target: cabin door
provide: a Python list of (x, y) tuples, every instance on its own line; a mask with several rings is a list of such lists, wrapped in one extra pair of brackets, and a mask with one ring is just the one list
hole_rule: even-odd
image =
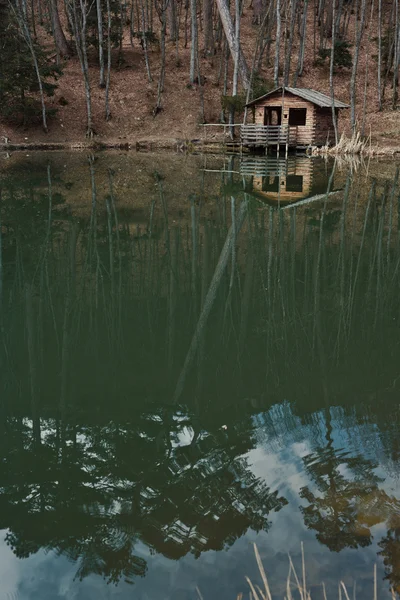
[(281, 125), (282, 113), (282, 107), (280, 106), (269, 106), (264, 108), (264, 125)]

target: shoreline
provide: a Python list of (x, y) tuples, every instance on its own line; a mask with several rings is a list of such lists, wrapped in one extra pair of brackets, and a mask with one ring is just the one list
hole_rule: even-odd
[(0, 143), (0, 152), (41, 151), (70, 151), (74, 152), (85, 151), (98, 151), (115, 150), (139, 152), (150, 152), (162, 150), (172, 151), (180, 153), (223, 153), (228, 152), (240, 153), (240, 144), (233, 142), (227, 145), (222, 142), (211, 142), (203, 138), (189, 139), (178, 139), (174, 138), (168, 139), (161, 138), (159, 139), (142, 139), (130, 142), (100, 142), (95, 140), (80, 142), (39, 142), (9, 143)]
[[(32, 142), (0, 143), (0, 152), (39, 151), (90, 151), (120, 150), (142, 152), (150, 152), (160, 150), (172, 150), (176, 152), (187, 153), (197, 152), (234, 153), (240, 153), (240, 144), (233, 141), (227, 144), (223, 142), (211, 142), (205, 138), (188, 139), (168, 138), (148, 139), (144, 138), (139, 140), (119, 142), (90, 140), (71, 142)], [(310, 156), (326, 156), (395, 157), (400, 155), (400, 146), (373, 146), (368, 148), (363, 152), (334, 151), (325, 147), (315, 147), (311, 148)], [(248, 149), (244, 149), (245, 154), (249, 153)], [(296, 154), (296, 149), (291, 153)]]

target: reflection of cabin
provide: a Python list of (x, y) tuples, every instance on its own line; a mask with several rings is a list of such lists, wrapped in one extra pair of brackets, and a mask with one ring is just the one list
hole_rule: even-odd
[(294, 155), (285, 159), (281, 157), (256, 157), (244, 157), (240, 169), (241, 174), (251, 177), (250, 185), (248, 191), (259, 199), (275, 205), (280, 203), (285, 204), (296, 202), (317, 194), (325, 193), (328, 187), (330, 173), (325, 167), (322, 161), (307, 157)]
[[(330, 97), (320, 92), (305, 88), (280, 87), (254, 100), (246, 105), (253, 110), (253, 124), (246, 124), (241, 127), (241, 142), (243, 146), (254, 147), (258, 146), (265, 147), (282, 145), (288, 147), (305, 147), (311, 145), (322, 145), (334, 142), (334, 130), (332, 110), (332, 101)], [(349, 106), (338, 100), (334, 100), (335, 113), (337, 118), (340, 110)]]

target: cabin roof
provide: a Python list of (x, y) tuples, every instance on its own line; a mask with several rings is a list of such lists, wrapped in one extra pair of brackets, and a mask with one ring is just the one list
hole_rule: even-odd
[[(251, 101), (245, 106), (254, 106), (275, 93), (284, 91), (299, 97), (316, 105), (322, 108), (328, 108), (332, 107), (332, 102), (330, 96), (309, 88), (278, 87), (264, 95)], [(349, 108), (349, 105), (335, 99), (334, 102), (334, 107), (339, 109), (342, 108)]]

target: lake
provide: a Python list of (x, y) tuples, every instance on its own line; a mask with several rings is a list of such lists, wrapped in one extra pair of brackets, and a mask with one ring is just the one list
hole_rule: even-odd
[(308, 587), (314, 599), (323, 599), (323, 582), (329, 598), (337, 598), (339, 581), (360, 598), (373, 597), (375, 564), (379, 598), (391, 598), (390, 588), (400, 592), (400, 200), (399, 169), (397, 163), (322, 160), (305, 157), (193, 156), (110, 152), (97, 154), (53, 152), (0, 155), (0, 373), (0, 599), (232, 600), (250, 597), (245, 575), (262, 585), (252, 544), (256, 543), (275, 598), (284, 598), (290, 557), (300, 577), (303, 543)]

